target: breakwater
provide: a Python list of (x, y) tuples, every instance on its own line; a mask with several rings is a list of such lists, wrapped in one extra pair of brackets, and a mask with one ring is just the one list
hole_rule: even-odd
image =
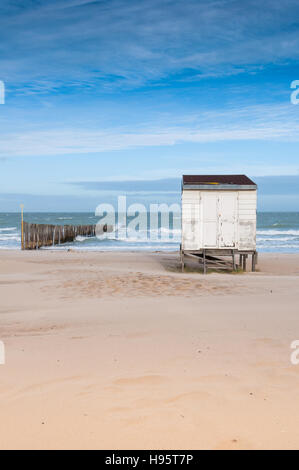
[(97, 225), (59, 225), (35, 224), (24, 222), (23, 225), (23, 234), (21, 242), (22, 250), (31, 250), (38, 249), (42, 247), (52, 246), (74, 241), (78, 236), (89, 237), (93, 237), (97, 234), (113, 231), (113, 227), (105, 225), (101, 226)]

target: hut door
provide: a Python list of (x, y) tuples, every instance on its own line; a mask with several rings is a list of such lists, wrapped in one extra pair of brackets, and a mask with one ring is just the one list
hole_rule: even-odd
[(224, 193), (219, 193), (219, 248), (232, 247), (236, 247), (236, 218), (237, 196), (236, 192), (228, 192)]
[(217, 248), (218, 234), (218, 216), (217, 218), (218, 210), (218, 194), (215, 192), (211, 192), (207, 191), (202, 193), (202, 208), (203, 212), (202, 221), (202, 232), (203, 248)]

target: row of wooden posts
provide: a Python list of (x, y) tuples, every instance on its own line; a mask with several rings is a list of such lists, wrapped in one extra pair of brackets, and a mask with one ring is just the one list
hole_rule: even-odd
[[(52, 246), (69, 242), (73, 242), (77, 236), (92, 237), (96, 236), (96, 225), (80, 225), (76, 226), (70, 225), (58, 225), (38, 224), (34, 224), (23, 222), (22, 235), (22, 250), (29, 250), (38, 249), (42, 247)], [(102, 232), (107, 232), (107, 226), (102, 226)]]

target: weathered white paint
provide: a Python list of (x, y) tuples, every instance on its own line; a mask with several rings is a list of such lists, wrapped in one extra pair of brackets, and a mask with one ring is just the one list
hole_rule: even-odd
[(184, 189), (182, 195), (182, 246), (183, 250), (200, 250), (204, 248), (225, 249), (256, 250), (256, 216), (257, 194), (256, 190), (204, 190)]

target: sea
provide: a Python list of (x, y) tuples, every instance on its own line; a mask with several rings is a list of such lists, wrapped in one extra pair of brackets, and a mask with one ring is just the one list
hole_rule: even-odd
[[(136, 230), (130, 235), (131, 219), (127, 218), (126, 225), (120, 226), (116, 217), (116, 230), (100, 238), (96, 237), (91, 238), (79, 237), (73, 242), (41, 249), (66, 250), (70, 248), (74, 250), (107, 251), (175, 251), (179, 249), (181, 237), (179, 215), (174, 215), (168, 224), (160, 217), (154, 229), (148, 223), (145, 229)], [(299, 212), (259, 212), (257, 219), (257, 249), (261, 252), (271, 252), (294, 253), (299, 252)], [(24, 213), (24, 220), (31, 223), (61, 225), (84, 225), (97, 224), (101, 220), (93, 213), (40, 213)], [(0, 213), (0, 249), (21, 249), (21, 217), (19, 213)], [(146, 214), (149, 221), (150, 214)]]

